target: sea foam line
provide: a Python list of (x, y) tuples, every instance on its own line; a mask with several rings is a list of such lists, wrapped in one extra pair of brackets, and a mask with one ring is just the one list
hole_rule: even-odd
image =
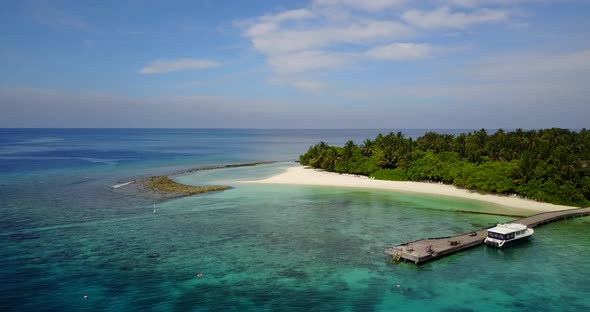
[(115, 189), (123, 186), (128, 185), (135, 182), (135, 181), (136, 180), (124, 183), (118, 184), (111, 186), (111, 188)]

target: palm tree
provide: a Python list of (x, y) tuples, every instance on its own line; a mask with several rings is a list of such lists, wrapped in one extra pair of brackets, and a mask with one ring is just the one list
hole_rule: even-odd
[(453, 145), (453, 151), (457, 152), (461, 158), (465, 158), (466, 154), (466, 137), (465, 133), (460, 133), (456, 138)]
[(537, 165), (535, 160), (528, 151), (524, 153), (519, 162), (517, 176), (522, 179), (525, 181), (523, 182), (528, 182), (533, 176)]
[(368, 156), (369, 158), (372, 154), (373, 156), (374, 151), (373, 146), (374, 148), (374, 143), (373, 141), (369, 139), (365, 139), (362, 146), (361, 147), (361, 152), (364, 156)]
[(379, 165), (383, 168), (392, 169), (396, 169), (397, 165), (399, 159), (397, 153), (394, 149), (390, 148), (387, 148), (382, 151), (380, 158)]
[(357, 148), (356, 144), (351, 140), (350, 140), (346, 142), (343, 148), (342, 155), (344, 160), (349, 160), (353, 157), (354, 153)]

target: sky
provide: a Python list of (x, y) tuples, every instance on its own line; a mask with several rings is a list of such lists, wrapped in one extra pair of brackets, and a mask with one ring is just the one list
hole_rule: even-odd
[(256, 0), (128, 1), (15, 1), (0, 1), (0, 127), (61, 127), (256, 128), (506, 128), (587, 128), (590, 124), (590, 0), (329, 0), (285, 1)]

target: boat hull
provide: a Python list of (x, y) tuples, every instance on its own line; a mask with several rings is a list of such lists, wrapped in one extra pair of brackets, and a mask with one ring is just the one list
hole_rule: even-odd
[(501, 244), (503, 243), (497, 241), (485, 240), (484, 243), (488, 246), (495, 248), (503, 248), (515, 245), (529, 240), (532, 236), (533, 235), (531, 235), (523, 237), (506, 241), (502, 241), (505, 243)]

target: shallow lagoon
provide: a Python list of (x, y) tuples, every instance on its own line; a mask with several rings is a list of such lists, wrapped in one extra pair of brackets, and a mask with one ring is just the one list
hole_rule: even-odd
[(550, 224), (539, 228), (531, 241), (503, 250), (479, 247), (421, 266), (405, 263), (394, 265), (387, 264), (383, 249), (388, 245), (428, 236), (449, 235), (508, 220), (497, 216), (458, 214), (455, 209), (484, 211), (498, 208), (479, 202), (422, 195), (323, 187), (253, 185), (236, 183), (240, 180), (262, 178), (276, 173), (292, 163), (201, 172), (176, 178), (184, 183), (226, 183), (235, 187), (231, 190), (158, 203), (158, 213), (153, 215), (151, 200), (122, 196), (110, 190), (109, 186), (133, 174), (160, 172), (179, 165), (151, 160), (150, 163), (108, 164), (11, 174), (1, 181), (2, 209), (0, 243), (0, 310), (5, 311), (73, 310), (78, 311), (237, 311), (252, 310), (383, 311), (400, 310), (423, 311), (590, 311), (590, 262), (590, 218), (585, 218)]

